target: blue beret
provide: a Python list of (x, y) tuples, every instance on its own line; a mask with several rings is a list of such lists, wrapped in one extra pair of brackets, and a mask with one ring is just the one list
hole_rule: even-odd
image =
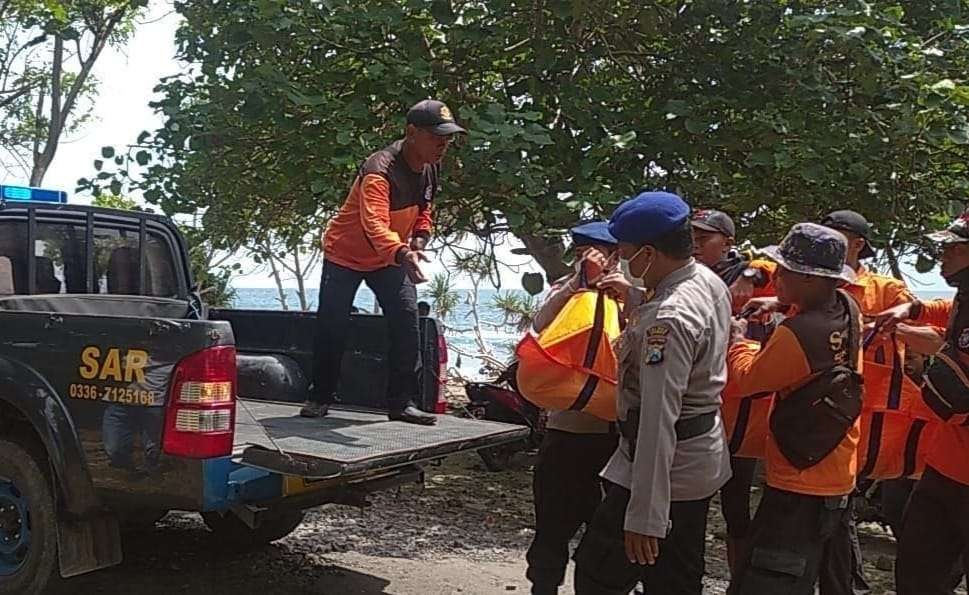
[(594, 221), (573, 227), (570, 231), (574, 246), (585, 246), (595, 244), (614, 246), (618, 243), (616, 239), (609, 231), (607, 222), (603, 221)]
[(677, 195), (666, 192), (645, 192), (620, 204), (613, 214), (608, 227), (609, 231), (617, 240), (638, 245), (647, 244), (663, 236), (684, 224), (690, 215), (690, 207)]

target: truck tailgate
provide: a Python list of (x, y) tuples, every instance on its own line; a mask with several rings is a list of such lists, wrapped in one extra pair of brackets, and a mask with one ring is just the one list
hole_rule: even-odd
[(260, 401), (240, 400), (237, 410), (234, 456), (240, 463), (265, 470), (315, 479), (354, 475), (375, 470), (406, 465), (462, 451), (497, 445), (527, 437), (528, 427), (442, 415), (435, 426), (420, 426), (388, 420), (386, 414), (338, 408), (331, 408), (328, 416), (318, 419), (300, 418), (298, 405)]

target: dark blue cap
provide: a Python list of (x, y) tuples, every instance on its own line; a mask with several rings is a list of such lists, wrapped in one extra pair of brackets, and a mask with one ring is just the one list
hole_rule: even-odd
[(609, 231), (617, 240), (638, 245), (644, 245), (656, 240), (684, 224), (690, 214), (690, 207), (677, 195), (666, 192), (645, 192), (620, 204), (613, 214), (608, 227)]
[(602, 245), (614, 246), (618, 244), (617, 240), (609, 231), (607, 222), (603, 221), (593, 221), (573, 227), (570, 231), (574, 246), (585, 246), (597, 244)]

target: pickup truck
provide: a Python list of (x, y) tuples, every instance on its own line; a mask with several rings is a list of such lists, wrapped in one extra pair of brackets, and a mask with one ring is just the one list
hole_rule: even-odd
[[(442, 415), (435, 427), (420, 427), (388, 421), (381, 409), (386, 385), (386, 326), (380, 316), (355, 314), (336, 406), (325, 419), (300, 419), (297, 405), (307, 391), (315, 313), (206, 309), (194, 287), (185, 240), (170, 218), (150, 213), (41, 202), (0, 200), (0, 594), (38, 593), (61, 579), (117, 564), (122, 560), (122, 530), (126, 524), (153, 523), (170, 509), (200, 513), (209, 530), (235, 544), (260, 545), (286, 536), (299, 525), (306, 509), (326, 504), (364, 505), (368, 493), (422, 480), (423, 465), (448, 455), (521, 439), (527, 430), (521, 427)], [(423, 409), (444, 413), (439, 377), (445, 354), (436, 321), (422, 318)]]

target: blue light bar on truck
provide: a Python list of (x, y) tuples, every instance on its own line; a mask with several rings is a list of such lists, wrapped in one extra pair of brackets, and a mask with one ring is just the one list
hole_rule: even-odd
[(31, 201), (63, 204), (67, 203), (67, 193), (63, 191), (20, 186), (4, 185), (0, 185), (0, 200), (23, 201)]

